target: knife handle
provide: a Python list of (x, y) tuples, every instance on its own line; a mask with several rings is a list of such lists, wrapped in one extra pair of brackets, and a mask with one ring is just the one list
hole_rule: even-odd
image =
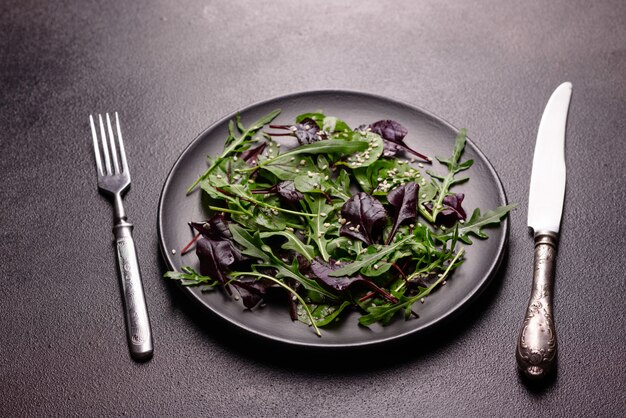
[(543, 378), (551, 371), (556, 361), (557, 341), (553, 317), (552, 300), (558, 235), (550, 231), (537, 231), (534, 236), (535, 243), (534, 258), (534, 269), (532, 289), (531, 294), (518, 341), (516, 352), (517, 365), (524, 375), (533, 380)]
[(150, 323), (142, 284), (137, 255), (132, 234), (133, 225), (122, 219), (114, 226), (113, 230), (116, 240), (116, 245), (120, 277), (125, 313), (128, 343), (131, 356), (136, 360), (146, 360), (153, 356), (153, 342)]

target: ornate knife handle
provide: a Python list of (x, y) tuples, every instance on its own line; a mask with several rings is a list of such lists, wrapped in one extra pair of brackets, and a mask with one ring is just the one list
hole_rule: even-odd
[(553, 367), (556, 360), (557, 342), (552, 310), (552, 299), (558, 235), (550, 231), (537, 231), (535, 235), (534, 268), (532, 291), (516, 349), (517, 364), (521, 371), (530, 379), (540, 379), (549, 373)]
[(128, 342), (130, 352), (132, 357), (137, 360), (145, 360), (151, 357), (153, 353), (153, 343), (151, 330), (136, 252), (132, 234), (133, 225), (122, 219), (112, 228), (116, 239), (116, 245), (120, 278), (124, 304)]

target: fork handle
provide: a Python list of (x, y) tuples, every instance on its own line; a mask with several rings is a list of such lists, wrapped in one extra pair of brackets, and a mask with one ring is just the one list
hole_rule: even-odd
[(128, 342), (130, 353), (135, 360), (147, 360), (153, 355), (153, 343), (151, 330), (136, 251), (132, 234), (133, 225), (121, 218), (112, 229), (115, 236), (119, 271), (124, 304)]

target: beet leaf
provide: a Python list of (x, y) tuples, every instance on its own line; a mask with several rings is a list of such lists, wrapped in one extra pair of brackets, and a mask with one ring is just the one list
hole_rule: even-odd
[(341, 294), (345, 293), (350, 288), (357, 283), (368, 287), (392, 303), (396, 303), (397, 299), (392, 296), (387, 292), (382, 289), (370, 280), (365, 278), (360, 275), (349, 277), (344, 276), (340, 277), (334, 277), (329, 274), (331, 273), (339, 268), (333, 260), (327, 263), (319, 258), (314, 258), (310, 264), (310, 268), (316, 278), (325, 286)]
[(349, 237), (360, 240), (369, 245), (373, 244), (380, 235), (382, 229), (387, 219), (387, 214), (382, 204), (376, 199), (367, 193), (359, 192), (343, 204), (341, 211), (341, 215), (347, 222), (343, 224), (340, 230), (340, 235)]
[(387, 199), (394, 209), (394, 223), (391, 231), (387, 239), (386, 244), (389, 244), (392, 240), (399, 226), (406, 221), (417, 218), (417, 199), (419, 187), (415, 182), (409, 182), (397, 187), (387, 194)]
[(384, 141), (384, 156), (388, 157), (397, 155), (401, 151), (406, 151), (418, 157), (427, 161), (431, 161), (432, 159), (414, 150), (405, 143), (404, 139), (408, 132), (407, 129), (398, 122), (391, 120), (381, 120), (369, 125), (368, 128), (373, 132), (381, 136)]

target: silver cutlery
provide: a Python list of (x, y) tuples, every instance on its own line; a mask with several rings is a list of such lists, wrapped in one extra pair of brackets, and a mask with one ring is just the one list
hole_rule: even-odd
[(564, 156), (565, 135), (568, 111), (572, 90), (572, 83), (563, 83), (554, 91), (547, 104), (540, 122), (534, 154), (530, 186), (528, 216), (528, 225), (534, 234), (534, 268), (531, 294), (517, 344), (516, 357), (519, 369), (530, 379), (539, 379), (549, 374), (555, 365), (557, 350), (557, 340), (552, 305), (554, 276), (560, 225), (565, 193), (566, 171)]
[(90, 115), (90, 121), (98, 179), (98, 188), (104, 194), (112, 198), (114, 207), (114, 225), (113, 230), (115, 241), (125, 314), (128, 343), (131, 356), (137, 360), (145, 360), (151, 357), (153, 353), (153, 343), (151, 330), (136, 251), (132, 234), (133, 225), (128, 222), (122, 202), (122, 197), (129, 188), (131, 181), (120, 126), (118, 114), (115, 112), (115, 133), (108, 112), (105, 117), (106, 121), (106, 129), (102, 116), (98, 114), (100, 141), (94, 120), (94, 116)]

